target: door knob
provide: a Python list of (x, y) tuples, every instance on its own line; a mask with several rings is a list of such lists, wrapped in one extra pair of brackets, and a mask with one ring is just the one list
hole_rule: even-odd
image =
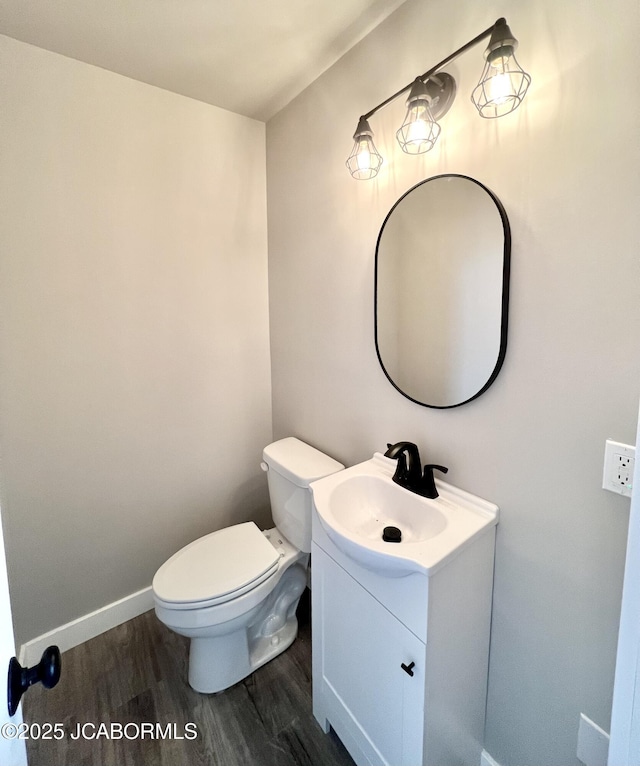
[(406, 663), (401, 663), (401, 667), (408, 675), (413, 677), (414, 676), (413, 669), (416, 663), (412, 661), (409, 665), (404, 664)]
[(31, 668), (23, 668), (16, 657), (11, 658), (9, 663), (7, 693), (9, 715), (14, 716), (22, 696), (31, 685), (41, 682), (45, 688), (51, 689), (58, 683), (61, 671), (61, 658), (59, 648), (55, 646), (49, 646), (43, 653), (40, 662)]

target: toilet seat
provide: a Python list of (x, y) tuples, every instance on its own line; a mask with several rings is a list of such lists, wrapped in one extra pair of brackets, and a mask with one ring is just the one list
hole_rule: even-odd
[(156, 601), (170, 609), (199, 609), (232, 600), (253, 589), (274, 575), (278, 568), (280, 554), (252, 521), (222, 529), (205, 536), (184, 547), (160, 567), (154, 578), (152, 587)]

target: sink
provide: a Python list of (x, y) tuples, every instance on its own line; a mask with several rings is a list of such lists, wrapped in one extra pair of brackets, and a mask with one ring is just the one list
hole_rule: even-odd
[(447, 522), (445, 516), (435, 504), (427, 505), (420, 502), (421, 498), (409, 491), (399, 492), (400, 487), (385, 477), (357, 474), (346, 477), (333, 488), (330, 501), (331, 512), (340, 525), (354, 536), (373, 541), (380, 541), (384, 526), (396, 526), (402, 531), (402, 540), (405, 544), (419, 542), (432, 538), (445, 530)]
[[(436, 478), (439, 497), (432, 499), (422, 497), (394, 483), (392, 477), (398, 462), (375, 452), (372, 459), (313, 482), (311, 486), (314, 504), (321, 525), (327, 535), (344, 554), (362, 566), (389, 577), (402, 577), (417, 571), (430, 576), (475, 539), (498, 522), (497, 506)], [(383, 529), (388, 526), (398, 527), (401, 532), (401, 542), (387, 542), (382, 539)]]

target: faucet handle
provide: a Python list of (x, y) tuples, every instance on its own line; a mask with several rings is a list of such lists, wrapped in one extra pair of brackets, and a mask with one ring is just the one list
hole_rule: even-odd
[(424, 474), (426, 474), (430, 469), (431, 473), (432, 473), (434, 469), (442, 472), (446, 474), (448, 472), (448, 468), (440, 465), (433, 464), (429, 464), (424, 466)]
[(432, 464), (426, 464), (424, 468), (420, 490), (417, 493), (430, 499), (434, 499), (438, 497), (438, 492), (435, 485), (435, 481), (433, 471), (438, 470), (446, 474), (448, 472), (448, 468), (440, 465)]

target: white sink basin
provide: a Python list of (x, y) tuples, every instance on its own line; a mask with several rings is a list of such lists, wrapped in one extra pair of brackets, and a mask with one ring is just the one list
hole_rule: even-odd
[[(329, 537), (342, 552), (364, 567), (388, 576), (398, 577), (420, 572), (431, 575), (473, 540), (498, 522), (498, 507), (436, 478), (439, 497), (435, 499), (424, 498), (394, 483), (392, 478), (397, 462), (376, 452), (372, 459), (311, 483), (315, 508), (322, 526)], [(400, 543), (382, 541), (383, 528), (388, 526), (398, 527), (403, 535)]]

